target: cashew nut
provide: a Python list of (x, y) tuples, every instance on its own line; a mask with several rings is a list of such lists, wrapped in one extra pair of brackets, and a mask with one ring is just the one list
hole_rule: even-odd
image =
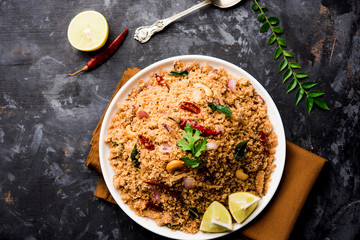
[(169, 162), (166, 167), (166, 170), (171, 174), (172, 174), (177, 170), (185, 170), (186, 168), (186, 166), (184, 162), (180, 160), (174, 160), (170, 162)]
[(132, 138), (136, 137), (136, 133), (131, 130), (131, 126), (129, 125), (128, 124), (125, 130), (125, 134), (126, 134), (128, 138), (132, 139)]
[(212, 97), (213, 95), (213, 91), (207, 86), (203, 84), (199, 83), (195, 83), (193, 86), (196, 88), (199, 88), (204, 90), (206, 95), (209, 97)]
[(244, 173), (242, 169), (238, 169), (235, 173), (235, 177), (238, 178), (238, 179), (243, 181), (247, 180), (249, 176), (247, 175), (249, 174)]

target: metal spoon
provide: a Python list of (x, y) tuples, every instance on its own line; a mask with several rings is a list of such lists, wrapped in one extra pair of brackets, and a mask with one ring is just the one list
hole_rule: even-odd
[(147, 42), (152, 36), (153, 34), (162, 30), (168, 25), (174, 21), (200, 8), (209, 4), (212, 4), (220, 8), (227, 8), (233, 6), (241, 1), (242, 0), (206, 0), (190, 8), (171, 17), (165, 19), (159, 20), (152, 25), (150, 26), (143, 26), (136, 29), (135, 33), (134, 38), (140, 42), (143, 43)]

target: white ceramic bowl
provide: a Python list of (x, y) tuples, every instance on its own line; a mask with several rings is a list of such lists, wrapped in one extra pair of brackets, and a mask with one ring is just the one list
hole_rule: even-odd
[(271, 182), (267, 193), (260, 201), (254, 212), (241, 224), (234, 224), (234, 231), (238, 230), (246, 225), (256, 217), (266, 206), (272, 198), (280, 182), (285, 164), (285, 156), (286, 146), (284, 129), (280, 115), (275, 104), (270, 96), (264, 88), (255, 78), (239, 67), (233, 64), (217, 58), (199, 55), (183, 55), (162, 60), (151, 65), (142, 70), (130, 79), (119, 91), (112, 100), (106, 113), (101, 127), (99, 148), (101, 169), (107, 186), (114, 199), (123, 211), (131, 218), (140, 225), (153, 232), (166, 237), (176, 239), (211, 239), (226, 235), (227, 233), (207, 233), (199, 232), (195, 234), (189, 234), (179, 231), (173, 231), (166, 227), (159, 227), (154, 220), (148, 218), (137, 216), (121, 199), (119, 191), (113, 186), (113, 177), (115, 174), (108, 159), (110, 148), (104, 141), (107, 135), (109, 125), (117, 110), (117, 103), (126, 99), (131, 89), (135, 87), (140, 79), (147, 81), (151, 73), (160, 71), (158, 69), (167, 70), (171, 70), (175, 60), (180, 60), (186, 63), (190, 63), (197, 61), (201, 65), (207, 63), (215, 68), (224, 67), (228, 73), (236, 77), (244, 77), (248, 79), (267, 104), (269, 117), (274, 129), (278, 136), (278, 145), (276, 149), (275, 160), (276, 167), (271, 176)]

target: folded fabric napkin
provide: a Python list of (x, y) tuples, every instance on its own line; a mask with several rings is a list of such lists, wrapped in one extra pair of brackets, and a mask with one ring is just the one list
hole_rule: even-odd
[[(319, 174), (324, 164), (327, 160), (312, 153), (288, 141), (286, 143), (286, 156), (285, 167), (282, 179), (276, 193), (271, 201), (261, 214), (243, 229), (240, 230), (231, 235), (231, 239), (242, 239), (246, 238), (253, 239), (269, 239), (279, 240), (288, 238), (294, 226), (298, 216), (305, 202), (307, 197)], [(95, 196), (112, 203), (116, 203), (109, 191), (102, 176), (99, 158), (99, 137), (101, 125), (104, 114), (93, 133), (93, 137), (90, 143), (91, 148), (85, 165), (93, 169), (100, 174)], [(115, 90), (113, 97), (124, 84), (134, 75), (141, 70), (137, 68), (133, 68), (125, 71)]]

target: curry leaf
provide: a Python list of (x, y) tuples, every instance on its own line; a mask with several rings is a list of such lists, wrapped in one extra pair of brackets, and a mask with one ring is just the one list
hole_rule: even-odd
[(270, 45), (274, 43), (276, 39), (276, 35), (274, 34), (272, 34), (268, 41), (268, 45)]
[(228, 116), (233, 116), (231, 109), (229, 107), (225, 105), (219, 105), (212, 102), (209, 102), (208, 105), (213, 111), (217, 111), (224, 114)]
[(280, 46), (286, 47), (287, 45), (284, 39), (280, 38), (278, 38), (277, 41)]
[(288, 93), (293, 90), (294, 90), (297, 85), (297, 82), (295, 78), (293, 79), (292, 80), (288, 85), (286, 91), (286, 93)]
[(258, 17), (258, 21), (261, 22), (263, 22), (265, 19), (265, 14), (261, 13)]
[(244, 158), (246, 151), (246, 146), (249, 141), (250, 140), (247, 140), (243, 141), (237, 144), (234, 151), (234, 158), (237, 160), (242, 160)]
[(286, 59), (282, 60), (282, 61), (279, 66), (279, 72), (283, 71), (286, 67), (288, 63)]
[(269, 21), (271, 25), (277, 25), (279, 23), (279, 19), (276, 17), (269, 17), (268, 20)]
[(188, 75), (188, 71), (186, 70), (184, 71), (171, 71), (168, 75), (172, 76), (176, 76), (179, 75), (183, 77), (189, 76)]
[(312, 97), (308, 96), (307, 95), (305, 106), (306, 104), (306, 108), (309, 114), (310, 114), (311, 111), (313, 107), (314, 99)]
[(283, 83), (287, 81), (291, 76), (292, 74), (292, 70), (290, 69), (288, 69), (284, 72), (283, 77)]
[(260, 28), (260, 32), (263, 33), (268, 31), (269, 27), (270, 27), (268, 23), (267, 22), (263, 24)]
[(301, 69), (301, 67), (298, 63), (294, 62), (289, 62), (289, 66), (292, 68)]
[(299, 102), (300, 102), (304, 95), (304, 90), (303, 88), (299, 88), (295, 95), (295, 102), (297, 106)]
[(318, 90), (312, 90), (308, 92), (308, 95), (314, 98), (324, 95), (324, 93)]
[(316, 85), (318, 84), (312, 81), (308, 81), (306, 82), (301, 83), (302, 88), (307, 89), (309, 89), (315, 86)]
[(328, 106), (325, 101), (319, 98), (315, 98), (313, 99), (315, 104), (321, 108), (325, 110), (330, 110)]
[(130, 158), (135, 168), (139, 168), (140, 162), (138, 160), (139, 157), (138, 156), (139, 153), (137, 149), (137, 144), (134, 145), (136, 146), (134, 146), (132, 151), (130, 155)]
[(279, 57), (282, 53), (282, 49), (279, 47), (275, 50), (274, 57), (275, 60), (279, 58)]

